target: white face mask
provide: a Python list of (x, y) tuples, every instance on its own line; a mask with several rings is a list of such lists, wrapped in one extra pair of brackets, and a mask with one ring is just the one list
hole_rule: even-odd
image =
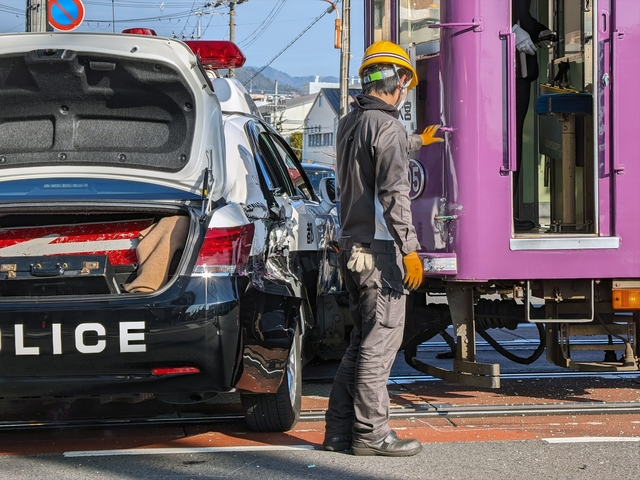
[(399, 85), (401, 85), (401, 89), (400, 96), (397, 103), (393, 106), (400, 112), (406, 100), (408, 92), (408, 87), (411, 82), (410, 78), (402, 85), (399, 74), (396, 65), (393, 65), (394, 72)]
[(404, 85), (401, 90), (400, 96), (397, 103), (393, 106), (400, 112), (402, 108), (406, 100), (406, 99), (408, 92), (407, 88)]

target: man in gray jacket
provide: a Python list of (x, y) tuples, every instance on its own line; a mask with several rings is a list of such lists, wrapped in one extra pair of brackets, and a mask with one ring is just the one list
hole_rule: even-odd
[(363, 86), (362, 94), (357, 96), (352, 109), (339, 123), (337, 134), (337, 176), (340, 187), (341, 227), (339, 265), (349, 296), (350, 309), (354, 324), (350, 342), (334, 380), (326, 416), (325, 449), (335, 451), (352, 450), (355, 455), (407, 456), (418, 454), (423, 446), (416, 439), (400, 440), (389, 426), (389, 398), (386, 385), (394, 359), (402, 341), (405, 311), (405, 295), (420, 286), (423, 276), (423, 267), (417, 252), (420, 247), (412, 221), (408, 174), (409, 152), (442, 139), (433, 136), (439, 127), (430, 126), (420, 135), (408, 135), (398, 117), (407, 92), (417, 84), (417, 75), (405, 51), (393, 42), (381, 41), (371, 45), (365, 52), (359, 72)]

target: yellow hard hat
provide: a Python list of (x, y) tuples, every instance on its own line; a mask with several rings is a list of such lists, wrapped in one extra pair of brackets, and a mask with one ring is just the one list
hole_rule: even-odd
[(418, 77), (416, 72), (410, 61), (409, 57), (403, 48), (392, 42), (388, 41), (376, 41), (365, 50), (359, 70), (359, 76), (363, 77), (363, 70), (370, 65), (381, 64), (394, 64), (400, 67), (404, 68), (412, 73), (412, 78), (408, 87), (409, 90), (415, 87), (418, 82)]

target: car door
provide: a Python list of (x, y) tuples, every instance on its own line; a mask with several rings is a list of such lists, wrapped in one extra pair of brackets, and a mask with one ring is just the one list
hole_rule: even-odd
[(331, 242), (337, 238), (338, 230), (338, 222), (334, 215), (323, 207), (296, 156), (283, 138), (269, 127), (257, 121), (252, 128), (256, 135), (258, 154), (264, 164), (263, 169), (271, 172), (280, 186), (274, 199), (287, 217), (283, 232), (288, 238), (290, 249), (291, 270), (300, 281), (312, 312), (316, 312), (317, 296), (332, 292), (340, 291), (340, 279), (335, 258), (335, 253), (331, 248)]

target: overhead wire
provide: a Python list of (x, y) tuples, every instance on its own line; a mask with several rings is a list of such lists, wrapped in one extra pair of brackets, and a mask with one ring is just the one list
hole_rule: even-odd
[(247, 48), (257, 40), (271, 24), (277, 15), (286, 4), (287, 0), (279, 0), (258, 27), (242, 41), (238, 42), (238, 45), (243, 48)]
[(193, 0), (192, 6), (191, 7), (191, 11), (189, 15), (186, 20), (181, 32), (178, 34), (178, 38), (182, 36), (183, 35), (186, 28), (193, 13), (196, 1), (197, 0)]
[(325, 15), (331, 11), (331, 9), (326, 9), (322, 14), (317, 17), (299, 34), (286, 46), (267, 63), (251, 76), (247, 81), (242, 84), (245, 86), (272, 63), (282, 54), (289, 48), (300, 38), (314, 25)]
[(209, 27), (214, 15), (215, 14), (210, 14), (210, 17), (208, 22), (207, 23), (206, 27), (203, 29), (202, 34), (204, 36)]
[(131, 7), (138, 8), (142, 7), (149, 8), (156, 7), (162, 9), (166, 7), (173, 8), (189, 6), (192, 2), (192, 0), (175, 1), (175, 0), (164, 2), (160, 1), (130, 0), (83, 0), (83, 4), (88, 5), (93, 5), (107, 7), (111, 7), (113, 3), (117, 7)]
[(25, 12), (23, 7), (22, 9), (2, 4), (0, 4), (0, 11), (2, 11), (8, 13), (25, 15)]
[[(120, 19), (114, 20), (119, 23), (125, 23), (142, 22), (155, 21), (164, 19), (181, 18), (188, 17), (193, 11), (184, 11), (176, 13), (163, 15), (157, 16), (138, 18)], [(102, 19), (85, 19), (86, 22), (104, 22), (110, 20), (104, 18)]]

